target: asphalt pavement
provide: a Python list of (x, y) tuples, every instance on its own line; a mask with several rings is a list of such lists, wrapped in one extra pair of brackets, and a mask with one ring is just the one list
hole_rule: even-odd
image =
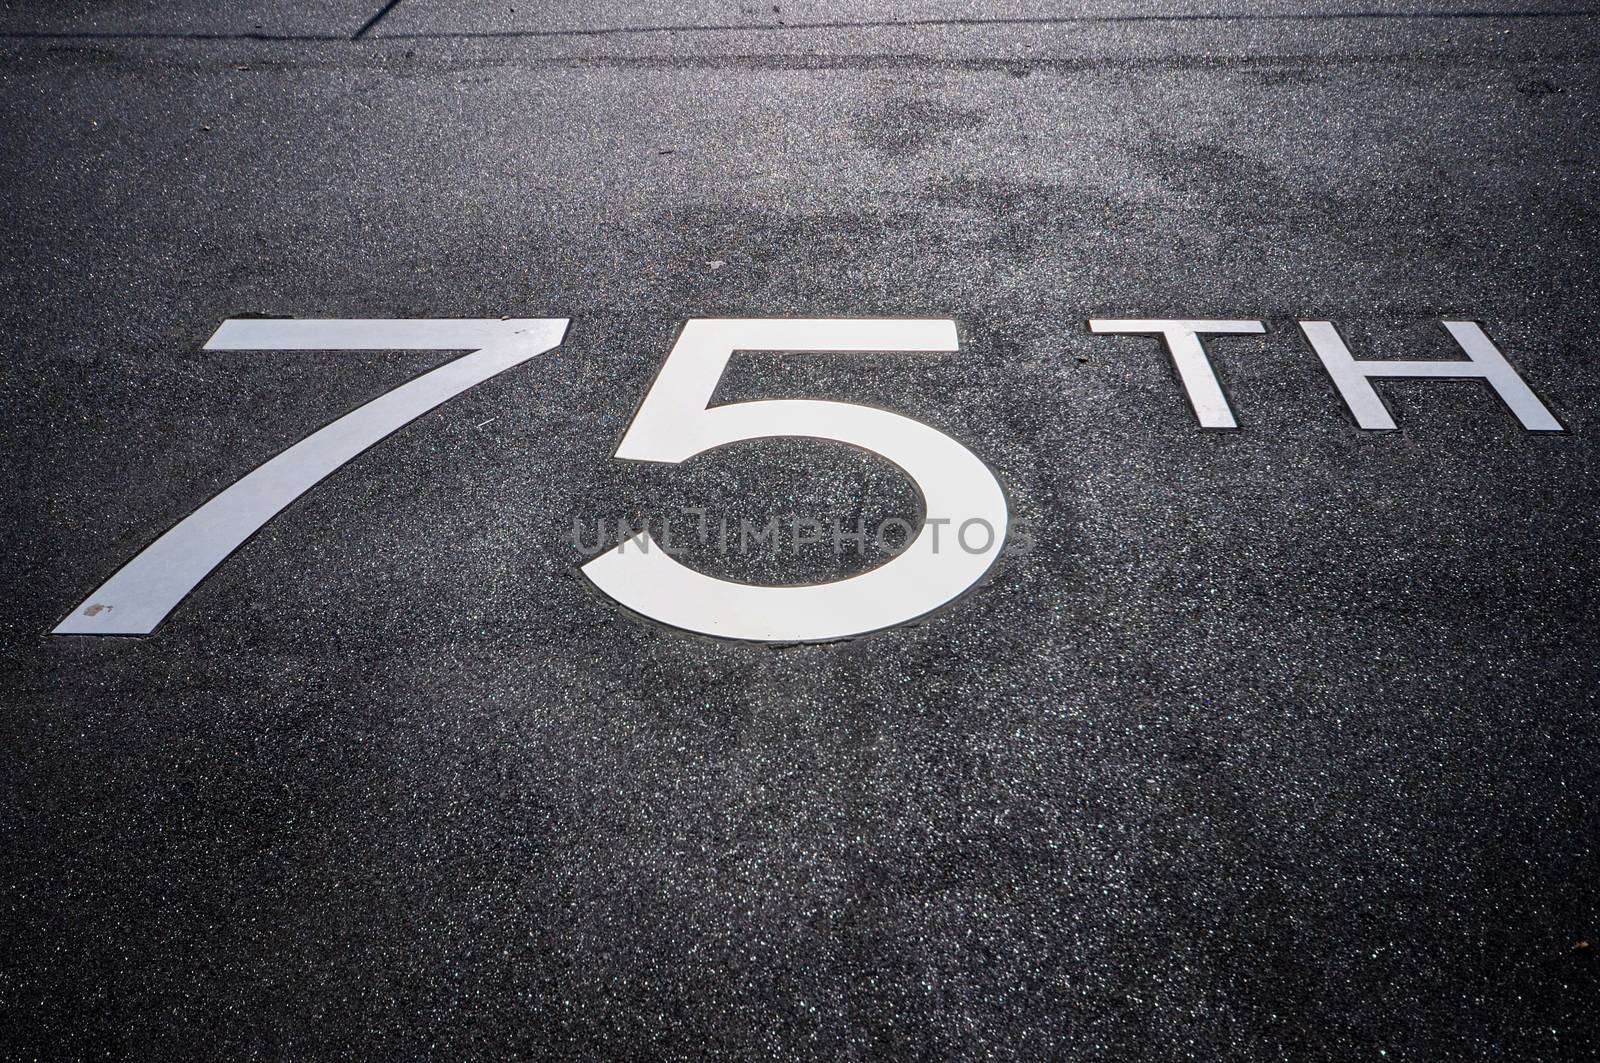
[[(0, 1059), (800, 1059), (1581, 1061), (1600, 1058), (1600, 166), (1600, 6), (1551, 2), (738, 2), (266, 0), (245, 4), (0, 3), (0, 558)], [(994, 472), (1021, 535), (973, 589), (913, 623), (812, 645), (733, 641), (678, 631), (608, 598), (577, 569), (644, 521), (919, 523), (924, 500), (905, 474), (871, 450), (799, 437), (738, 442), (671, 465), (613, 456), (682, 329), (693, 318), (950, 318), (958, 352), (733, 355), (715, 402), (826, 398), (899, 412), (955, 439)], [(262, 316), (335, 319), (570, 318), (563, 343), (456, 396), (350, 461), (260, 529), (145, 638), (51, 634), (107, 577), (200, 505), (292, 444), (457, 353), (204, 349), (224, 320)], [(1398, 431), (1360, 429), (1297, 322), (1331, 320), (1359, 359), (1461, 359), (1441, 321), (1476, 321), (1566, 430), (1529, 433), (1482, 382), (1379, 381)], [(760, 542), (743, 551), (684, 534), (671, 553), (696, 571), (760, 586), (827, 582), (893, 563), (894, 545)], [(1206, 341), (1239, 430), (1203, 431), (1157, 338), (1091, 334), (1090, 318), (1259, 319), (1267, 331)]]

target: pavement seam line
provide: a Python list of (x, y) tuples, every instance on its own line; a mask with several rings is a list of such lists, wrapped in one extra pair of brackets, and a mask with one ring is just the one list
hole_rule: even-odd
[[(1600, 18), (1600, 8), (1565, 11), (1538, 10), (1530, 11), (1393, 12), (1373, 11), (1285, 14), (1141, 14), (999, 18), (935, 18), (931, 19), (732, 24), (682, 24), (483, 31), (417, 31), (381, 35), (384, 40), (450, 40), (624, 36), (666, 33), (753, 33), (889, 29), (980, 28), (1032, 25), (1069, 25), (1172, 22), (1248, 22), (1578, 20)], [(314, 34), (117, 32), (113, 31), (0, 31), (0, 40), (121, 39), (223, 41), (248, 40), (285, 43), (354, 42), (367, 39), (370, 33), (401, 1), (390, 0), (350, 36)]]

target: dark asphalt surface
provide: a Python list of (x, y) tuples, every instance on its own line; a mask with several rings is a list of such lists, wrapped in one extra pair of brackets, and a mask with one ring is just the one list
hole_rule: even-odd
[[(860, 3), (486, 4), (430, 0), (291, 2), (218, 10), (194, 3), (0, 4), (0, 482), (6, 485), (0, 625), (0, 1026), (5, 1058), (1592, 1060), (1600, 1053), (1600, 601), (1600, 308), (1600, 8), (1549, 2), (1355, 5), (1233, 4)], [(719, 399), (814, 397), (869, 403), (915, 416), (959, 438), (996, 470), (1038, 545), (926, 623), (837, 644), (776, 648), (691, 638), (633, 619), (576, 577), (572, 522), (678, 513), (916, 519), (917, 495), (887, 463), (833, 443), (737, 444), (678, 467), (620, 463), (610, 456), (684, 319), (711, 316), (953, 316), (963, 349), (952, 356), (737, 357)], [(365, 453), (266, 527), (145, 640), (48, 636), (49, 629), (118, 565), (212, 494), (306, 433), (448, 357), (433, 353), (204, 353), (218, 323), (244, 312), (313, 317), (571, 316), (565, 345), (460, 397)], [(1386, 383), (1401, 432), (1359, 432), (1293, 321), (1334, 319), (1360, 357), (1454, 357), (1439, 319), (1478, 319), (1570, 431), (1531, 435), (1477, 384)], [(1270, 332), (1210, 344), (1243, 430), (1201, 433), (1154, 339), (1089, 335), (1089, 316), (1263, 318)], [(686, 549), (686, 562), (757, 583), (833, 578), (831, 555), (722, 557)]]

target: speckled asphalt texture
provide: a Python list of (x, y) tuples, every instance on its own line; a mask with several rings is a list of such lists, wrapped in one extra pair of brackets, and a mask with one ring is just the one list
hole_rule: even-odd
[[(0, 1056), (9, 1059), (505, 1059), (1593, 1060), (1600, 1049), (1600, 412), (1600, 8), (1564, 3), (821, 3), (531, 4), (356, 0), (184, 3), (0, 3), (0, 558)], [(916, 519), (918, 497), (892, 466), (837, 443), (741, 443), (675, 467), (616, 462), (610, 455), (684, 319), (705, 316), (950, 316), (961, 325), (956, 356), (737, 357), (718, 399), (824, 397), (894, 408), (954, 435), (995, 468), (1037, 546), (923, 624), (832, 645), (773, 648), (688, 637), (634, 619), (578, 578), (573, 523), (680, 513)], [(571, 316), (567, 344), (454, 400), (355, 460), (257, 535), (146, 640), (50, 637), (49, 628), (125, 560), (215, 492), (301, 436), (451, 355), (202, 352), (220, 321), (244, 313), (323, 317)], [(1359, 432), (1293, 322), (1334, 319), (1360, 357), (1456, 357), (1439, 319), (1478, 319), (1570, 431), (1535, 436), (1474, 383), (1387, 383), (1400, 432)], [(1089, 316), (1261, 317), (1270, 332), (1210, 344), (1243, 429), (1201, 433), (1155, 339), (1089, 335)], [(773, 583), (832, 578), (832, 555), (725, 557), (687, 546), (685, 560), (717, 574)]]

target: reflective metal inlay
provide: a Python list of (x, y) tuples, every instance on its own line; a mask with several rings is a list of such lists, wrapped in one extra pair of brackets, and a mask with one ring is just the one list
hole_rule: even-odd
[[(699, 319), (688, 322), (616, 452), (618, 459), (678, 463), (711, 449), (747, 440), (782, 437), (836, 440), (873, 452), (898, 466), (915, 484), (924, 502), (924, 526), (904, 551), (876, 569), (833, 582), (799, 586), (754, 586), (711, 577), (678, 563), (643, 533), (583, 566), (582, 572), (603, 592), (642, 615), (682, 629), (729, 639), (788, 642), (845, 638), (904, 623), (944, 606), (974, 585), (997, 560), (1010, 522), (1004, 490), (988, 467), (966, 447), (939, 430), (911, 417), (857, 404), (815, 400), (760, 400), (711, 406), (714, 391), (734, 350), (777, 351), (808, 355), (851, 352), (953, 353), (959, 350), (956, 323), (947, 319)], [(962, 549), (955, 543), (961, 529), (976, 525), (988, 533), (983, 549)], [(937, 529), (949, 525), (942, 549)]]
[(1260, 334), (1266, 332), (1262, 321), (1177, 319), (1093, 319), (1089, 321), (1090, 331), (1101, 334), (1155, 334), (1163, 337), (1199, 424), (1207, 429), (1231, 429), (1239, 427), (1199, 336), (1203, 334)]
[(1371, 378), (1480, 379), (1486, 381), (1527, 430), (1538, 432), (1562, 432), (1561, 425), (1488, 338), (1477, 323), (1469, 321), (1447, 321), (1442, 324), (1469, 357), (1465, 360), (1442, 361), (1358, 360), (1353, 357), (1332, 322), (1326, 321), (1301, 321), (1301, 327), (1354, 416), (1359, 427), (1371, 430), (1395, 430), (1397, 426), (1387, 407), (1370, 382)]
[(477, 384), (558, 346), (566, 330), (566, 319), (368, 320), (239, 319), (226, 321), (205, 345), (210, 350), (474, 350), (370, 401), (288, 448), (223, 490), (143, 550), (93, 592), (53, 630), (58, 634), (148, 635), (194, 587), (241, 544), (298, 497), (363, 451), (418, 417)]

